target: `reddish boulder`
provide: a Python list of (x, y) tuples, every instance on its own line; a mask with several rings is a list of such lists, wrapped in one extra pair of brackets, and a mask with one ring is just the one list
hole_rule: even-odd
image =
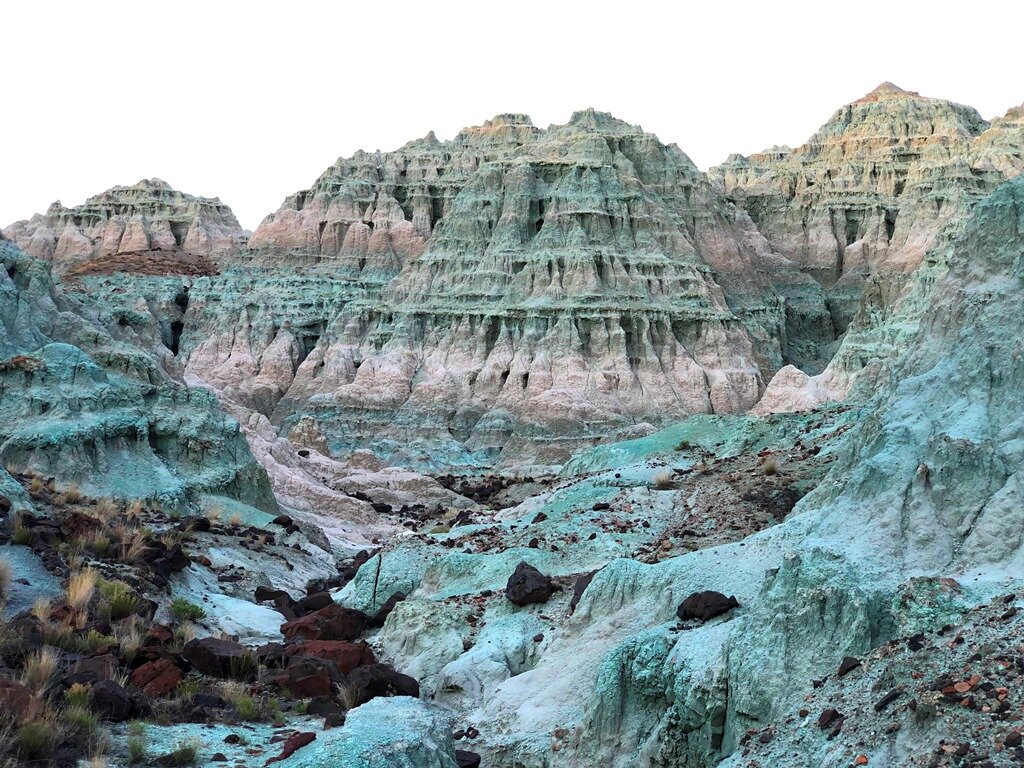
[(45, 706), (42, 701), (32, 694), (31, 690), (25, 686), (6, 678), (0, 677), (0, 711), (13, 714), (16, 722), (33, 719), (42, 715), (45, 711)]
[(289, 735), (283, 744), (281, 753), (275, 757), (270, 758), (265, 762), (264, 766), (268, 766), (272, 763), (285, 760), (293, 754), (299, 749), (309, 744), (317, 738), (314, 732), (297, 732)]
[(280, 628), (286, 639), (291, 639), (301, 637), (307, 640), (329, 640), (352, 641), (357, 639), (369, 625), (369, 618), (365, 613), (333, 604), (311, 614), (286, 622)]
[(276, 675), (274, 679), (277, 684), (284, 688), (297, 698), (309, 698), (317, 696), (333, 696), (335, 685), (341, 682), (341, 676), (334, 664), (324, 659), (312, 658), (293, 657), (286, 668)]
[(132, 685), (139, 689), (148, 696), (156, 698), (161, 697), (175, 689), (182, 678), (182, 671), (170, 660), (161, 658), (147, 663), (135, 670), (131, 677)]
[(285, 652), (287, 656), (313, 657), (330, 661), (344, 674), (348, 674), (358, 667), (376, 663), (374, 655), (370, 647), (364, 641), (354, 642), (323, 640), (311, 640), (300, 644), (285, 646)]

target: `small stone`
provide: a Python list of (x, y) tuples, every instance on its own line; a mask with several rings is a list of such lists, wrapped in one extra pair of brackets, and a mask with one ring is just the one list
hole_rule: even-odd
[(841, 662), (837, 671), (838, 677), (843, 677), (854, 669), (861, 666), (860, 660), (854, 657), (846, 656)]

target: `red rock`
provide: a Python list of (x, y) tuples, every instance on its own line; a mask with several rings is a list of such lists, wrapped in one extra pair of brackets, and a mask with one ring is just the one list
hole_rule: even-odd
[(351, 642), (331, 640), (310, 640), (301, 644), (287, 646), (285, 650), (286, 655), (292, 656), (313, 657), (327, 660), (333, 662), (342, 673), (347, 674), (358, 667), (376, 663), (373, 652), (365, 642)]
[(285, 760), (293, 754), (299, 749), (309, 744), (317, 738), (314, 732), (298, 732), (289, 736), (284, 742), (282, 752), (278, 755), (267, 760), (264, 765), (267, 766), (275, 762)]
[(42, 701), (35, 697), (27, 687), (6, 678), (0, 677), (0, 711), (13, 714), (17, 723), (42, 715), (45, 710), (45, 706)]
[(182, 671), (172, 662), (166, 659), (157, 659), (143, 665), (134, 671), (131, 677), (132, 685), (139, 689), (148, 696), (156, 698), (161, 697), (175, 689), (182, 678)]
[(311, 640), (331, 640), (352, 641), (357, 639), (371, 622), (365, 613), (333, 604), (313, 613), (282, 624), (281, 630), (286, 639), (301, 637)]
[(171, 641), (174, 636), (172, 630), (164, 625), (154, 624), (150, 628), (147, 634), (147, 644), (163, 644)]
[(333, 662), (313, 657), (293, 657), (286, 668), (275, 676), (275, 682), (298, 698), (309, 698), (319, 696), (332, 696), (335, 684), (341, 682), (342, 678)]

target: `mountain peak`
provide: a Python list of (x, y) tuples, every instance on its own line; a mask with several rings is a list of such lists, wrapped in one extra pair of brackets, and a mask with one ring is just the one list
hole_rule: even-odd
[(869, 93), (854, 102), (856, 104), (866, 103), (880, 101), (897, 98), (922, 98), (918, 92), (910, 91), (903, 89), (889, 81), (885, 81), (879, 85)]

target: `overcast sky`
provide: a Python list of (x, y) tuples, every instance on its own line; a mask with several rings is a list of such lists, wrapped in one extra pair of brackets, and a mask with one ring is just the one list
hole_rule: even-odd
[(887, 80), (912, 90), (973, 105), (988, 119), (1024, 102), (1024, 71), (1019, 50), (1023, 5), (1009, 2), (768, 2), (556, 2), (276, 2), (93, 2), (13, 2), (4, 6), (0, 44), (0, 142), (0, 226), (44, 210), (56, 198), (69, 206), (112, 186), (156, 176), (189, 193), (221, 197), (251, 230), (290, 193), (308, 186), (334, 159), (360, 149), (390, 150), (433, 129), (441, 140), (501, 112), (526, 112), (537, 125), (565, 122), (576, 109), (592, 106), (655, 132), (664, 142), (675, 142), (705, 170), (733, 152), (750, 153), (774, 144), (800, 145), (839, 107)]

